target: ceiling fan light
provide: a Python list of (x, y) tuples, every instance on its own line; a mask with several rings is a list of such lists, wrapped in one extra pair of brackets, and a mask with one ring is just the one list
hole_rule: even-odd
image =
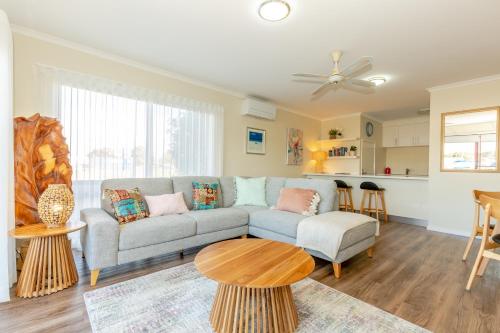
[(386, 82), (386, 78), (382, 77), (374, 77), (369, 79), (368, 80), (368, 81), (374, 83), (376, 87), (377, 86), (384, 84)]
[(265, 20), (274, 22), (282, 20), (289, 16), (290, 11), (290, 7), (288, 3), (282, 0), (269, 0), (262, 3), (259, 8), (258, 12), (260, 17)]

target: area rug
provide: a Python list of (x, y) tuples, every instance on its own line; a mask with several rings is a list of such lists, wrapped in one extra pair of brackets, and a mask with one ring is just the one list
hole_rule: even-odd
[[(199, 274), (193, 263), (190, 263), (84, 293), (84, 298), (93, 332), (99, 333), (168, 332), (190, 333), (195, 332), (213, 332), (208, 319), (217, 284)], [(308, 278), (292, 286), (300, 322), (297, 333), (340, 332), (347, 333), (356, 332), (430, 332), (422, 328), (375, 307), (311, 279)]]

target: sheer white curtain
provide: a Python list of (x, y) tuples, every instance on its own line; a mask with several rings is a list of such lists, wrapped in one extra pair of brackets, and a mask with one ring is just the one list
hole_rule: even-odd
[(70, 158), (73, 171), (73, 189), (75, 197), (75, 214), (73, 218), (78, 218), (79, 209), (99, 206), (101, 181), (108, 178), (165, 177), (184, 175), (207, 175), (218, 176), (222, 175), (223, 123), (223, 107), (174, 96), (162, 92), (135, 87), (97, 77), (39, 65), (37, 69), (41, 91), (40, 95), (45, 114), (54, 114), (61, 121), (65, 137), (70, 150)]

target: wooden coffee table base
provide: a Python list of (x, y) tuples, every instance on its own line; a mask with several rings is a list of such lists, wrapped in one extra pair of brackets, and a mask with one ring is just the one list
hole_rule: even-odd
[(50, 294), (74, 285), (78, 280), (78, 276), (71, 249), (71, 243), (66, 234), (46, 237), (38, 237), (31, 239), (28, 250), (19, 279), (17, 284), (16, 295), (20, 297), (28, 298), (41, 296)]
[(219, 283), (212, 309), (210, 317), (210, 321), (213, 328), (217, 333), (228, 332), (294, 332), (298, 325), (298, 317), (291, 290), (289, 285), (271, 288), (249, 288)]

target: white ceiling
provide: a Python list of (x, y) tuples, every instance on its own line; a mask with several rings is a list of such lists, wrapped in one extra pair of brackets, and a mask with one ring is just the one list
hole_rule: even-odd
[[(323, 119), (343, 114), (359, 112), (374, 112), (386, 118), (415, 115), (416, 110), (429, 106), (428, 87), (500, 73), (500, 0), (488, 0), (290, 0), (292, 13), (285, 21), (274, 23), (262, 21), (256, 13), (260, 0), (151, 0), (147, 1), (127, 0), (0, 0), (0, 8), (6, 11), (12, 23), (148, 64), (245, 94), (261, 96), (283, 105)], [(290, 74), (297, 72), (330, 73), (332, 64), (328, 53), (337, 48), (345, 52), (341, 65), (348, 65), (362, 56), (372, 56), (374, 63), (373, 70), (366, 76), (384, 75), (389, 81), (378, 88), (375, 94), (365, 95), (343, 90), (326, 94), (321, 99), (312, 101), (309, 95), (318, 85), (292, 81)]]

